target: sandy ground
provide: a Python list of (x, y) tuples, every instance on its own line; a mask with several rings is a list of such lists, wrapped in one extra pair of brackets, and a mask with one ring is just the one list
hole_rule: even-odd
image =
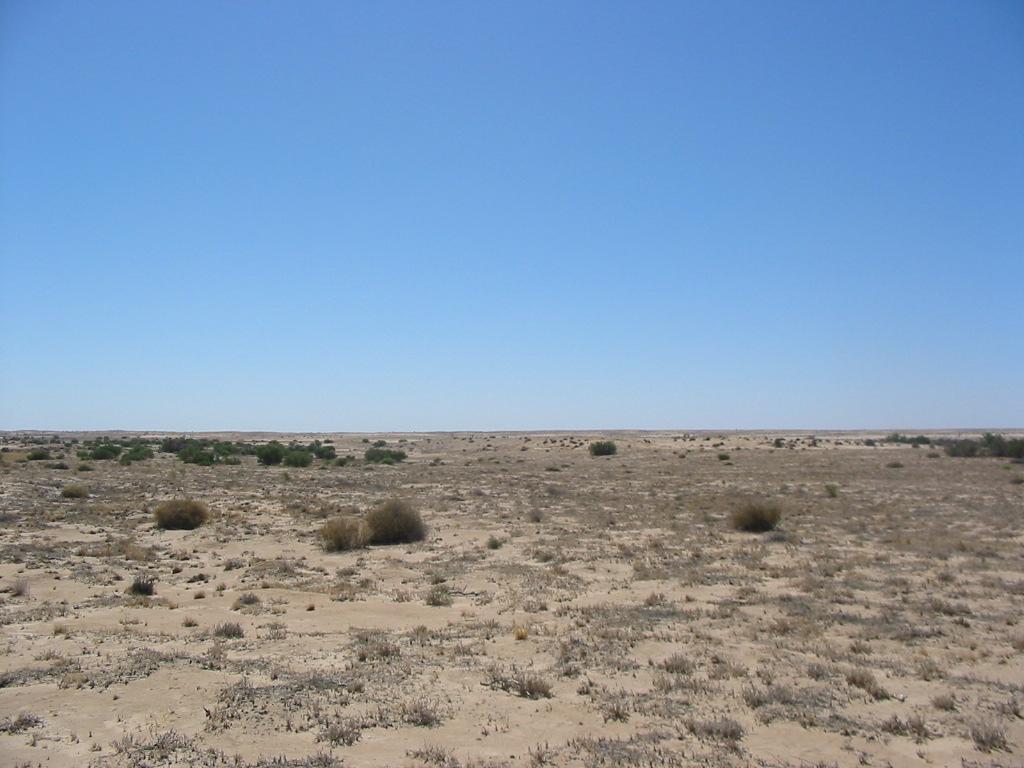
[[(379, 435), (410, 457), (396, 466), (261, 467), (249, 456), (239, 466), (186, 466), (169, 453), (129, 466), (98, 460), (84, 473), (72, 447), (51, 446), (70, 468), (18, 460), (29, 445), (8, 434), (0, 483), (0, 764), (42, 766), (270, 765), (429, 766), (634, 766), (717, 765), (1020, 766), (1024, 750), (1024, 467), (993, 458), (952, 458), (923, 446), (864, 445), (865, 434), (810, 435), (756, 433), (612, 433), (619, 455), (595, 459), (586, 449), (594, 434)], [(326, 518), (398, 496), (413, 502), (431, 528), (424, 542), (327, 554), (317, 533)], [(187, 496), (207, 502), (214, 518), (195, 531), (160, 531), (151, 512), (160, 501)], [(751, 495), (781, 503), (784, 518), (776, 531), (759, 535), (732, 530), (728, 514)], [(342, 455), (362, 456), (361, 435), (324, 435)], [(147, 573), (157, 581), (153, 598), (132, 596), (127, 585)], [(74, 482), (88, 487), (87, 499), (62, 499), (61, 490)], [(219, 637), (217, 627), (235, 621), (243, 637)]]

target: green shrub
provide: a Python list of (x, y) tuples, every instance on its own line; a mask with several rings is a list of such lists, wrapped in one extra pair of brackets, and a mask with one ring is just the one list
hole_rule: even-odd
[(970, 457), (987, 456), (1024, 459), (1024, 438), (1012, 438), (1008, 439), (1001, 435), (987, 433), (979, 440), (964, 439), (938, 441), (943, 444), (948, 455), (954, 457)]
[(316, 445), (314, 452), (316, 458), (324, 460), (331, 460), (336, 458), (336, 449), (331, 445)]
[(205, 504), (191, 499), (178, 499), (165, 502), (157, 507), (154, 514), (157, 526), (162, 529), (175, 530), (191, 530), (199, 527), (209, 519), (209, 513)]
[(376, 447), (371, 447), (364, 452), (364, 458), (368, 463), (391, 464), (397, 463), (403, 461), (407, 458), (407, 454), (401, 450)]
[(178, 458), (183, 462), (203, 466), (212, 466), (216, 461), (216, 456), (212, 451), (203, 447), (203, 444), (197, 441), (188, 441), (177, 453)]
[(305, 450), (290, 450), (285, 453), (283, 461), (286, 466), (291, 467), (307, 467), (312, 463), (313, 455)]
[(88, 492), (84, 485), (73, 484), (64, 487), (61, 493), (63, 498), (74, 499), (79, 499), (88, 497)]
[(121, 447), (111, 443), (102, 443), (89, 450), (87, 458), (94, 460), (111, 460), (117, 458), (121, 452)]
[(730, 520), (734, 529), (750, 532), (763, 532), (772, 530), (778, 525), (782, 516), (781, 509), (777, 503), (762, 501), (748, 501), (732, 512)]
[(380, 504), (369, 512), (366, 519), (369, 544), (390, 544), (420, 541), (426, 537), (426, 527), (418, 511), (413, 508), (411, 504), (401, 499), (390, 499)]
[(617, 445), (612, 441), (594, 441), (589, 446), (589, 453), (593, 456), (607, 456), (616, 455), (617, 451)]
[(721, 452), (717, 454), (718, 461), (728, 461), (730, 458), (730, 454), (725, 452)]
[(339, 517), (327, 521), (320, 530), (320, 534), (325, 551), (332, 552), (347, 551), (365, 546), (367, 537), (363, 526), (358, 519), (350, 517)]
[(931, 445), (931, 439), (923, 435), (911, 437), (898, 433), (892, 433), (885, 438), (884, 442), (902, 444), (909, 444), (913, 446), (924, 445)]
[(275, 440), (260, 446), (256, 450), (257, 459), (261, 464), (268, 465), (278, 465), (283, 461), (285, 454), (285, 450), (283, 446)]
[(41, 448), (37, 448), (32, 450), (28, 453), (26, 458), (30, 461), (48, 460), (52, 457), (50, 453), (47, 449)]

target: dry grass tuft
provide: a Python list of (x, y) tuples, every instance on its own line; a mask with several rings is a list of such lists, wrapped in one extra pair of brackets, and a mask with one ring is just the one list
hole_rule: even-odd
[(369, 512), (366, 519), (369, 543), (381, 545), (422, 541), (426, 535), (426, 527), (418, 511), (407, 501), (395, 498), (383, 502)]
[(178, 499), (165, 502), (158, 506), (154, 514), (157, 526), (162, 529), (169, 530), (191, 530), (199, 527), (209, 519), (209, 511), (205, 504), (191, 499)]
[(752, 500), (745, 503), (733, 512), (730, 519), (733, 528), (748, 532), (764, 532), (772, 530), (777, 526), (781, 519), (782, 513), (780, 506), (773, 502)]
[(78, 499), (87, 498), (89, 494), (85, 486), (78, 484), (72, 484), (63, 488), (61, 492), (61, 497), (69, 499)]
[(353, 517), (338, 517), (325, 522), (320, 531), (323, 548), (328, 552), (336, 552), (347, 551), (365, 546), (367, 539), (367, 534), (361, 522)]

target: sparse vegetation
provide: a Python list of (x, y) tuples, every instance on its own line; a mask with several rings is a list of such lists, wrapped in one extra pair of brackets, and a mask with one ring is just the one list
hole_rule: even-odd
[[(896, 757), (975, 766), (1015, 755), (1024, 703), (1014, 673), (1024, 655), (1020, 607), (1022, 567), (1019, 468), (1012, 458), (927, 460), (943, 443), (866, 445), (862, 435), (787, 433), (779, 450), (771, 433), (621, 433), (618, 459), (591, 459), (588, 436), (566, 434), (433, 434), (382, 441), (376, 436), (284, 437), (280, 447), (312, 456), (310, 469), (256, 468), (261, 441), (207, 436), (90, 436), (79, 443), (1, 433), (0, 630), (9, 652), (0, 687), (48, 721), (2, 737), (29, 759), (38, 739), (55, 768), (76, 760), (125, 768), (140, 762), (260, 768), (358, 763), (369, 754), (445, 768), (500, 768), (505, 764), (681, 767), (685, 762), (793, 766), (810, 755), (788, 736), (804, 734), (818, 764), (882, 765)], [(29, 449), (44, 445), (58, 461), (109, 443), (127, 456), (140, 446), (166, 448), (126, 469), (116, 461), (95, 461), (92, 476), (70, 477), (53, 462), (26, 462)], [(216, 506), (217, 515), (195, 533), (162, 532), (146, 521), (162, 501), (191, 496)], [(280, 758), (221, 757), (216, 750), (254, 735), (280, 735)], [(201, 703), (186, 736), (137, 726)], [(731, 527), (745, 500), (782, 511), (746, 534)], [(402, 448), (421, 459), (381, 469), (361, 460), (367, 448)], [(131, 713), (116, 751), (103, 736), (118, 706)], [(534, 726), (552, 716), (567, 727), (546, 743)], [(92, 499), (73, 503), (62, 496), (69, 483), (87, 483)], [(60, 698), (42, 712), (33, 701), (48, 690)], [(192, 451), (212, 458), (207, 466), (182, 462)], [(891, 458), (907, 464), (901, 473), (884, 467)], [(8, 707), (0, 732), (19, 710)]]

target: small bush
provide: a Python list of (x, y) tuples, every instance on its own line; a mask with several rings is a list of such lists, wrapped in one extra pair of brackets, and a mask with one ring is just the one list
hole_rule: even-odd
[(362, 547), (366, 544), (366, 534), (361, 523), (357, 519), (349, 517), (339, 517), (328, 521), (324, 524), (320, 531), (323, 547), (328, 552), (335, 552), (346, 551)]
[(117, 458), (121, 452), (121, 447), (110, 443), (101, 443), (92, 449), (89, 453), (87, 457), (93, 460), (111, 460)]
[(453, 601), (450, 591), (442, 585), (436, 585), (430, 591), (426, 597), (425, 604), (436, 607), (450, 606)]
[(61, 497), (69, 499), (80, 499), (88, 497), (88, 492), (85, 486), (76, 484), (65, 486), (61, 492)]
[(426, 535), (426, 527), (419, 513), (408, 502), (398, 499), (391, 499), (382, 503), (369, 512), (366, 519), (369, 544), (389, 544), (414, 542), (423, 540)]
[(589, 444), (589, 453), (593, 456), (607, 456), (616, 455), (617, 451), (617, 445), (612, 441), (597, 441)]
[(321, 739), (327, 741), (333, 745), (353, 746), (360, 738), (362, 725), (359, 720), (352, 718), (343, 718), (330, 724), (325, 730)]
[(256, 450), (256, 454), (258, 462), (267, 466), (280, 464), (284, 460), (285, 454), (285, 450), (283, 446), (275, 440), (271, 442), (260, 446)]
[(259, 596), (250, 592), (246, 592), (237, 597), (233, 605), (233, 609), (238, 610), (244, 607), (258, 605), (262, 602)]
[(899, 469), (904, 467), (903, 463), (898, 461), (893, 461), (886, 464), (886, 467), (892, 469)]
[(205, 504), (189, 499), (178, 499), (165, 502), (157, 507), (155, 514), (156, 523), (159, 528), (167, 530), (191, 530), (197, 528), (206, 522), (210, 516)]
[(129, 589), (130, 593), (137, 596), (153, 596), (155, 592), (155, 580), (150, 576), (140, 575), (135, 577)]
[(504, 542), (500, 539), (493, 535), (491, 535), (488, 539), (486, 543), (488, 549), (495, 550), (500, 549), (503, 545)]
[(780, 506), (772, 502), (758, 501), (749, 501), (734, 511), (731, 517), (731, 524), (735, 529), (750, 532), (763, 532), (773, 530), (780, 522), (782, 514)]
[(730, 454), (725, 452), (721, 452), (717, 454), (717, 459), (720, 461), (728, 461), (730, 458)]
[(240, 624), (236, 622), (226, 622), (218, 624), (213, 628), (213, 636), (223, 638), (236, 639), (244, 637), (244, 631)]
[(330, 445), (317, 445), (314, 451), (316, 458), (324, 460), (332, 460), (336, 458), (336, 449)]
[(52, 457), (47, 449), (37, 448), (30, 451), (27, 455), (27, 460), (31, 461), (48, 460)]
[(999, 723), (986, 721), (978, 721), (970, 726), (970, 735), (978, 750), (988, 753), (994, 750), (1009, 751), (1005, 729)]
[(121, 456), (121, 464), (129, 464), (133, 462), (147, 460), (153, 458), (154, 454), (153, 450), (147, 446), (141, 445), (135, 445)]
[(715, 720), (699, 721), (690, 720), (686, 724), (688, 729), (693, 733), (698, 736), (729, 743), (739, 742), (743, 737), (745, 732), (743, 726), (734, 719), (724, 717)]
[(285, 453), (283, 461), (286, 466), (291, 467), (308, 467), (312, 463), (313, 455), (305, 450), (290, 450)]
[(890, 698), (890, 694), (883, 687), (869, 670), (861, 669), (853, 669), (846, 674), (846, 681), (848, 685), (863, 690), (877, 700), (882, 700)]
[(406, 459), (407, 455), (404, 451), (395, 449), (388, 449), (380, 447), (371, 447), (364, 452), (364, 460), (369, 463), (390, 464), (398, 463)]
[(837, 498), (839, 494), (839, 486), (833, 483), (827, 483), (824, 487), (826, 494), (829, 498)]

